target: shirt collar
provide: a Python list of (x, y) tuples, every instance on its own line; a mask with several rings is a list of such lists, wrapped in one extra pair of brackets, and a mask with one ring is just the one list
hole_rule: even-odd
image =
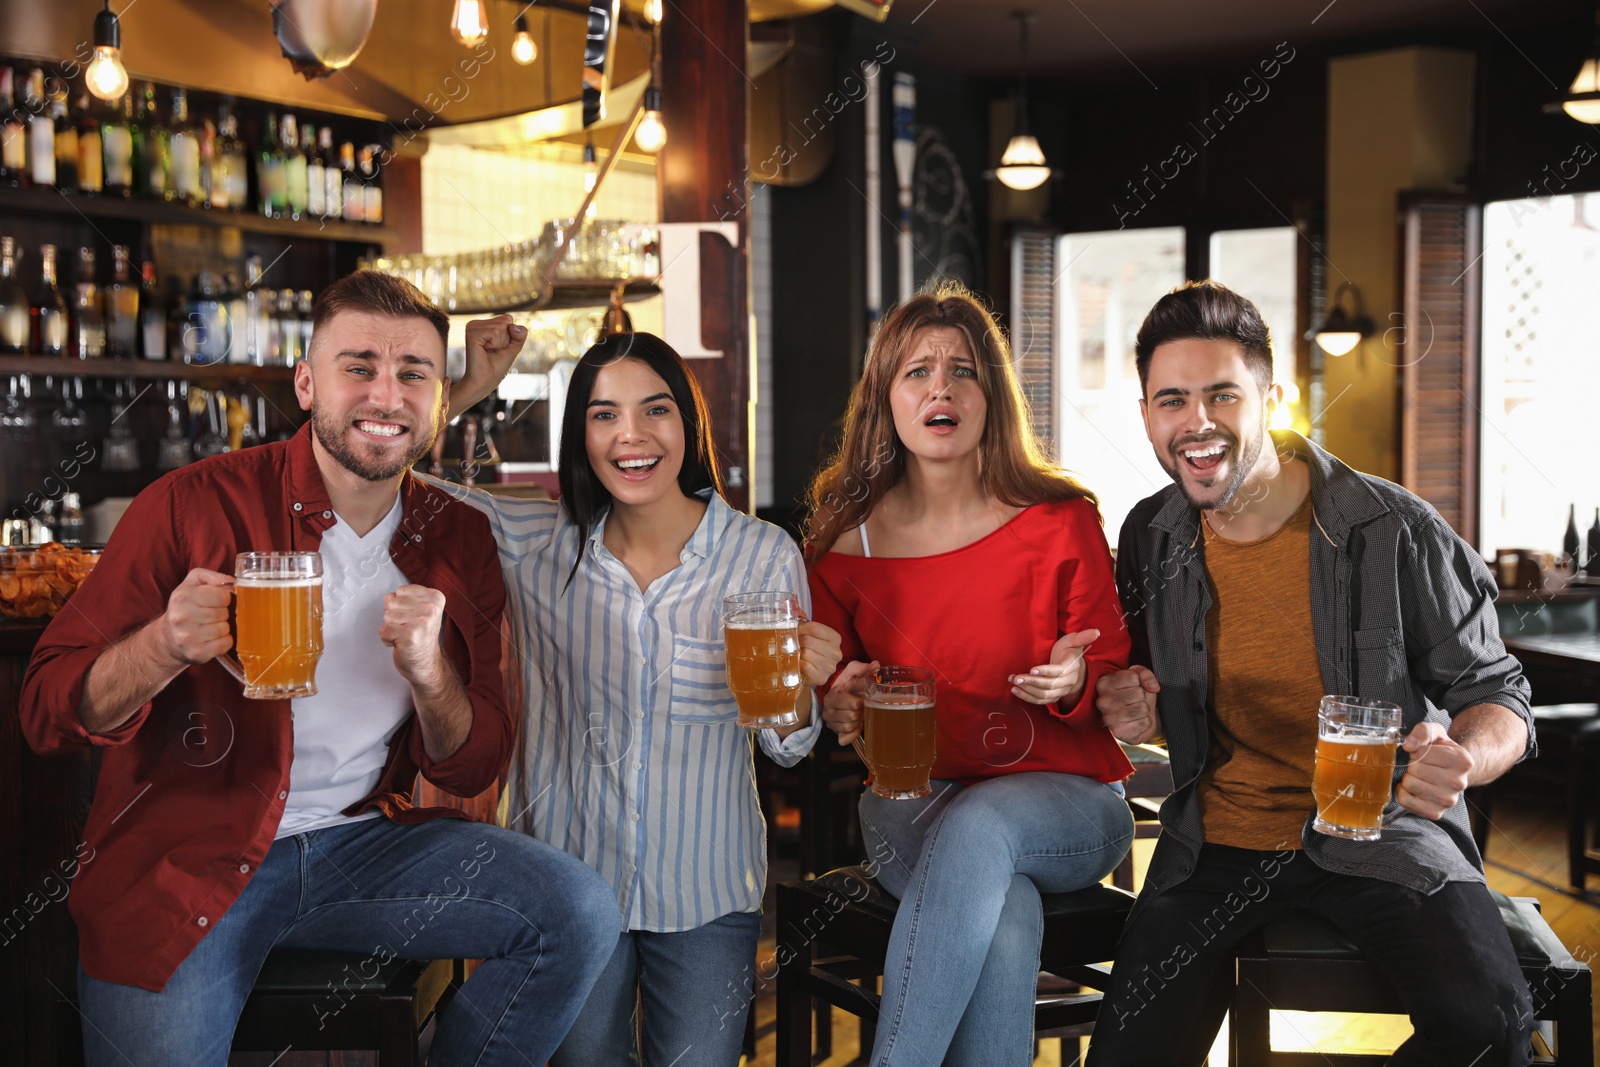
[[(312, 424), (309, 419), (288, 443), (287, 476), (288, 497), (287, 504), (292, 516), (310, 521), (318, 530), (326, 530), (337, 520), (312, 444)], [(434, 504), (429, 494), (436, 491), (420, 482), (408, 469), (403, 475), (399, 490), (399, 502), (403, 516), (397, 536), (405, 542), (421, 547), (423, 523), (415, 520), (437, 511), (441, 504)], [(440, 497), (447, 501), (449, 496), (441, 493)]]
[[(685, 563), (690, 555), (705, 559), (711, 556), (721, 532), (726, 529), (732, 509), (718, 494), (708, 487), (695, 493), (695, 497), (707, 503), (707, 509), (702, 519), (680, 553), (680, 561)], [(588, 544), (591, 551), (603, 550), (603, 536), (610, 511), (608, 507), (599, 517), (588, 538)]]

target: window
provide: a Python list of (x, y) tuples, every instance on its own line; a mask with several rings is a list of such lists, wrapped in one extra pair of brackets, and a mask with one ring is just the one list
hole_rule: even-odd
[(1592, 414), (1585, 410), (1600, 379), (1594, 367), (1594, 294), (1600, 291), (1600, 195), (1567, 195), (1491, 203), (1484, 210), (1483, 298), (1479, 548), (1492, 557), (1498, 547), (1559, 550), (1569, 505), (1577, 504), (1580, 533), (1588, 527), (1600, 502), (1600, 480), (1594, 473)]
[(1062, 237), (1057, 261), (1065, 265), (1060, 276), (1058, 321), (1061, 329), (1057, 449), (1061, 463), (1079, 476), (1099, 497), (1108, 538), (1114, 546), (1123, 520), (1136, 503), (1170, 483), (1144, 432), (1139, 406), (1140, 392), (1134, 345), (1138, 329), (1155, 300), (1184, 283), (1185, 232), (1181, 227), (1071, 234)]
[(1209, 242), (1210, 277), (1252, 301), (1260, 310), (1271, 334), (1275, 382), (1282, 386), (1287, 403), (1275, 416), (1272, 428), (1291, 428), (1290, 410), (1301, 408), (1296, 366), (1297, 302), (1297, 231), (1292, 227), (1270, 228), (1213, 232)]

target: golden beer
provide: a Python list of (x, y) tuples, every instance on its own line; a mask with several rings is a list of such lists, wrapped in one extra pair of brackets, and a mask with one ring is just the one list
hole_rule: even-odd
[(1390, 799), (1397, 745), (1402, 738), (1400, 707), (1381, 701), (1328, 696), (1321, 702), (1312, 791), (1318, 809), (1312, 828), (1324, 834), (1354, 840), (1377, 840), (1385, 823), (1383, 811)]
[(322, 651), (322, 582), (318, 579), (240, 579), (235, 583), (237, 631), (235, 647), (246, 679), (245, 697), (268, 699), (315, 695), (315, 670)]
[(936, 756), (935, 728), (936, 720), (934, 701), (914, 702), (891, 702), (868, 698), (864, 705), (864, 756), (873, 774), (873, 790), (876, 795), (890, 799), (909, 799), (927, 795), (930, 790), (929, 778)]
[(772, 724), (794, 714), (802, 677), (799, 640), (799, 619), (790, 619), (771, 623), (731, 621), (725, 626), (726, 654), (729, 686), (738, 704), (740, 725), (749, 727)]

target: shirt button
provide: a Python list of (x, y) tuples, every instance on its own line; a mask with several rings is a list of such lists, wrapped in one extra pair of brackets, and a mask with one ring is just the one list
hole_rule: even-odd
[(635, 714), (636, 719), (641, 719), (644, 717), (644, 713), (641, 711), (637, 711)]
[(250, 868), (248, 864), (241, 864), (239, 868), (239, 872), (243, 874), (247, 874), (249, 872)]
[(293, 511), (299, 512), (303, 510), (303, 506), (300, 502), (293, 503)]
[(412, 539), (415, 543), (419, 543), (422, 541), (422, 537), (419, 533), (415, 535), (413, 535)]
[(633, 763), (633, 768), (636, 770), (642, 769), (642, 762), (637, 761)]
[(202, 916), (197, 919), (197, 924), (201, 927), (205, 927), (208, 925), (208, 921), (207, 917)]
[(636, 867), (631, 863), (627, 865), (627, 869), (628, 873), (632, 874), (636, 872)]
[(322, 513), (322, 517), (326, 519), (330, 519), (334, 516), (331, 510), (326, 510)]
[(636, 822), (640, 820), (640, 815), (637, 811), (631, 814), (631, 819)]
[(283, 800), (287, 798), (287, 791), (281, 791), (278, 795), (278, 799)]

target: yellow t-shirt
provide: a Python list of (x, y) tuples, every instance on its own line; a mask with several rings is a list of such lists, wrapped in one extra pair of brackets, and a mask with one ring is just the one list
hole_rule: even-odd
[(1310, 496), (1281, 528), (1256, 541), (1234, 542), (1215, 535), (1204, 520), (1205, 560), (1213, 601), (1205, 623), (1211, 688), (1210, 756), (1197, 786), (1206, 842), (1262, 850), (1301, 847), (1301, 829), (1316, 807), (1311, 790), (1317, 731), (1317, 711), (1324, 689), (1314, 638), (1309, 596), (1312, 511)]

